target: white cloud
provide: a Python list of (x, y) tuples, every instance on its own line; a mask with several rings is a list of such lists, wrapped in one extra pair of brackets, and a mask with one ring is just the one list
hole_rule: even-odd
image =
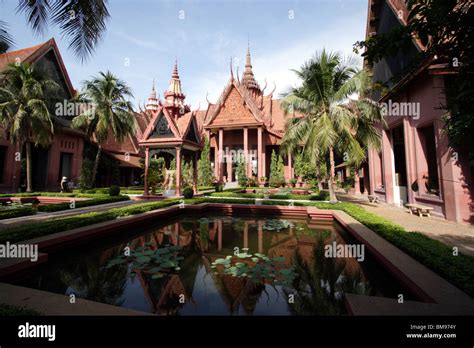
[(153, 41), (140, 39), (120, 31), (118, 32), (113, 32), (113, 34), (117, 35), (131, 43), (143, 48), (149, 49), (160, 52), (165, 52), (167, 51), (164, 45), (159, 45), (157, 42)]

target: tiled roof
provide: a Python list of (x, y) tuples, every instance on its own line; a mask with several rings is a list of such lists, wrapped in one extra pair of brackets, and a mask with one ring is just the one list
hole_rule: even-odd
[(19, 60), (21, 63), (26, 62), (32, 64), (37, 61), (52, 49), (54, 52), (68, 89), (71, 96), (74, 96), (76, 93), (68, 74), (60, 53), (55, 41), (53, 37), (51, 39), (45, 42), (44, 43), (14, 51), (7, 52), (0, 55), (0, 71), (4, 70), (9, 63), (13, 63)]
[(28, 61), (28, 58), (41, 47), (47, 43), (42, 43), (31, 47), (20, 49), (21, 50), (11, 51), (6, 53), (0, 54), (0, 70), (4, 70), (9, 63), (14, 63), (18, 60), (21, 62)]

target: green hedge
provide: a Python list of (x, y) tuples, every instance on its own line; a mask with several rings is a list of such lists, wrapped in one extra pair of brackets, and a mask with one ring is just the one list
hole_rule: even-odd
[[(325, 201), (329, 199), (329, 195), (327, 191), (322, 191), (317, 194), (306, 195), (290, 194), (291, 193), (285, 194), (281, 193), (271, 194), (267, 197), (270, 199), (287, 200), (306, 200), (321, 201)], [(223, 192), (216, 192), (207, 194), (207, 196), (214, 197), (239, 198), (263, 198), (265, 197), (264, 193), (260, 192), (254, 193), (242, 193), (231, 191), (225, 191)]]
[(222, 192), (215, 192), (208, 194), (208, 196), (217, 197), (236, 198), (264, 198), (264, 194), (262, 193), (240, 193), (229, 191), (224, 191)]
[(163, 200), (163, 201), (139, 204), (126, 207), (116, 208), (103, 212), (93, 212), (72, 216), (64, 217), (46, 221), (37, 222), (6, 228), (0, 231), (0, 244), (10, 240), (11, 243), (64, 231), (107, 221), (115, 219), (119, 217), (133, 215), (161, 208), (175, 204), (179, 202), (178, 200)]
[(1, 207), (0, 210), (0, 220), (24, 216), (33, 215), (37, 212), (36, 211), (33, 206), (10, 206), (8, 207)]
[[(75, 208), (79, 208), (97, 205), (122, 201), (131, 199), (127, 196), (116, 196), (102, 195), (91, 199), (82, 201), (75, 201)], [(64, 203), (59, 203), (43, 205), (38, 205), (38, 211), (45, 212), (53, 212), (71, 209), (69, 201)]]
[(5, 316), (38, 316), (42, 315), (42, 314), (34, 310), (29, 309), (25, 307), (14, 306), (0, 303), (0, 317)]

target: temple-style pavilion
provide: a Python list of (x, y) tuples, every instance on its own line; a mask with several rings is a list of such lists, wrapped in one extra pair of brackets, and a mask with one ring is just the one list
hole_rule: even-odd
[(164, 102), (158, 101), (154, 85), (146, 106), (146, 112), (151, 114), (150, 121), (139, 142), (139, 146), (145, 149), (145, 162), (144, 195), (149, 195), (148, 178), (148, 171), (151, 157), (164, 157), (165, 159), (174, 158), (176, 161), (176, 187), (175, 194), (179, 196), (181, 193), (181, 169), (183, 159), (192, 161), (194, 174), (193, 187), (196, 192), (196, 180), (197, 160), (198, 152), (202, 147), (196, 119), (196, 112), (190, 110), (190, 106), (185, 104), (185, 96), (182, 92), (181, 83), (178, 72), (178, 67), (176, 61), (173, 71), (169, 86), (164, 95)]
[[(201, 119), (203, 132), (209, 138), (211, 147), (211, 154), (214, 158), (214, 168), (215, 176), (221, 180), (227, 182), (236, 181), (236, 173), (237, 161), (233, 160), (234, 155), (240, 152), (245, 156), (247, 169), (247, 177), (254, 177), (259, 181), (269, 177), (271, 155), (273, 150), (278, 151), (284, 132), (286, 117), (281, 107), (279, 99), (273, 99), (274, 87), (271, 93), (263, 95), (268, 83), (261, 89), (255, 78), (252, 67), (250, 51), (248, 48), (246, 58), (245, 69), (241, 79), (235, 78), (231, 66), (230, 73), (230, 78), (219, 99), (215, 104), (209, 102), (208, 107)], [(284, 158), (285, 172), (285, 180), (293, 178), (292, 158), (290, 153)]]
[[(185, 104), (185, 96), (182, 91), (177, 64), (175, 64), (169, 86), (164, 95), (163, 102), (159, 99), (153, 86), (144, 111), (149, 122), (139, 142), (140, 147), (145, 150), (145, 195), (148, 195), (148, 169), (151, 157), (164, 157), (167, 162), (172, 158), (176, 158), (176, 196), (181, 194), (181, 170), (183, 158), (191, 162), (196, 170), (197, 156), (202, 147), (202, 140), (204, 136), (209, 139), (211, 161), (216, 179), (222, 182), (236, 182), (237, 156), (244, 156), (247, 170), (247, 177), (252, 177), (261, 182), (270, 176), (270, 166), (272, 150), (277, 153), (284, 133), (286, 117), (294, 117), (294, 115), (285, 115), (278, 99), (272, 99), (276, 86), (268, 95), (264, 94), (267, 84), (262, 89), (255, 79), (252, 67), (250, 50), (248, 48), (245, 63), (245, 69), (240, 80), (238, 73), (235, 77), (231, 63), (229, 80), (216, 103), (208, 102), (207, 109), (191, 111), (190, 106)], [(284, 159), (285, 179), (290, 180), (293, 176), (292, 155), (288, 154)]]

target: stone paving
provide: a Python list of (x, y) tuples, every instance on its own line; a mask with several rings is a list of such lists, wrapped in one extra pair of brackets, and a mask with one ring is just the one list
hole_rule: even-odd
[(369, 203), (365, 196), (351, 196), (344, 194), (338, 194), (338, 198), (343, 201), (349, 201), (359, 205), (370, 212), (381, 216), (403, 227), (408, 231), (416, 231), (438, 240), (448, 245), (458, 247), (460, 252), (469, 255), (474, 256), (474, 226), (467, 225), (456, 223), (435, 217), (419, 217), (415, 215), (410, 215), (407, 208), (400, 208), (383, 203)]

